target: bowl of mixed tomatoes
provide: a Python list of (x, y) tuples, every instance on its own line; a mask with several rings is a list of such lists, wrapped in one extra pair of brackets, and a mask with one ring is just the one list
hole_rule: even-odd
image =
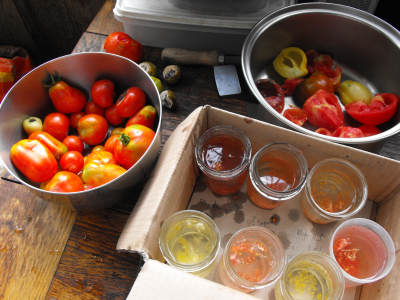
[(256, 24), (247, 37), (242, 50), (242, 66), (247, 84), (262, 106), (266, 108), (266, 118), (268, 122), (333, 142), (349, 145), (372, 152), (378, 152), (386, 139), (400, 131), (399, 117), (399, 107), (400, 85), (396, 82), (400, 75), (400, 64), (398, 60), (400, 52), (400, 33), (395, 28), (369, 13), (343, 5), (324, 3), (307, 3), (290, 6), (279, 10), (265, 17)]
[(8, 172), (24, 184), (43, 199), (55, 202), (76, 210), (93, 210), (110, 206), (122, 198), (126, 191), (145, 178), (152, 167), (158, 155), (161, 142), (160, 128), (162, 111), (159, 93), (152, 79), (138, 64), (127, 58), (109, 53), (99, 52), (97, 53), (80, 53), (64, 56), (43, 64), (33, 70), (16, 83), (3, 100), (0, 107), (0, 118), (3, 124), (0, 131), (1, 149), (1, 158)]

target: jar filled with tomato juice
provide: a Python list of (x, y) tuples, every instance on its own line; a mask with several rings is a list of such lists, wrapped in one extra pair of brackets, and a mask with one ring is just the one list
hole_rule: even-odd
[(267, 286), (275, 282), (281, 276), (285, 263), (285, 251), (282, 243), (278, 237), (271, 231), (265, 228), (256, 226), (252, 226), (240, 230), (233, 235), (228, 242), (220, 260), (218, 268), (220, 278), (224, 285), (243, 292), (248, 293)]
[(344, 294), (345, 281), (341, 270), (337, 262), (328, 255), (317, 251), (310, 251), (299, 254), (293, 258), (286, 264), (281, 277), (277, 282), (275, 286), (275, 300), (291, 300), (296, 299), (319, 300), (325, 299), (334, 300), (341, 300)]
[(273, 143), (267, 145), (260, 149), (252, 159), (249, 169), (249, 177), (251, 179), (247, 181), (247, 192), (252, 202), (258, 206), (265, 209), (272, 209), (281, 205), (286, 201), (300, 194), (305, 184), (308, 172), (308, 165), (306, 160), (302, 153), (294, 146), (284, 143)]
[(345, 279), (345, 288), (352, 287), (370, 283), (377, 281), (385, 277), (393, 268), (395, 261), (396, 250), (392, 239), (387, 231), (377, 223), (369, 219), (357, 218), (353, 218), (344, 222), (337, 227), (330, 240), (329, 251), (330, 256), (336, 260), (341, 268)]
[(214, 192), (221, 195), (230, 195), (240, 190), (246, 180), (248, 172), (248, 167), (250, 162), (252, 149), (249, 139), (239, 130), (230, 126), (221, 125), (210, 128), (201, 136), (195, 150), (195, 154), (198, 165), (203, 174), (207, 186)]
[(362, 172), (356, 166), (345, 160), (341, 159), (331, 158), (322, 161), (315, 165), (309, 173), (302, 198), (302, 209), (307, 218), (314, 223), (325, 224), (339, 220), (350, 218), (360, 211), (364, 206), (366, 202), (368, 194), (368, 186), (365, 178)]

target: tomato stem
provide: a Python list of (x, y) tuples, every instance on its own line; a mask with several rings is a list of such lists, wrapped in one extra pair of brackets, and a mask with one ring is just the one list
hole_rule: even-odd
[(60, 81), (60, 77), (57, 71), (54, 71), (54, 75), (48, 74), (50, 77), (51, 81), (52, 82), (48, 84), (45, 80), (42, 81), (43, 85), (47, 88), (48, 88), (54, 85)]
[(126, 146), (129, 144), (129, 143), (131, 139), (130, 138), (126, 133), (121, 133), (119, 139), (125, 147)]

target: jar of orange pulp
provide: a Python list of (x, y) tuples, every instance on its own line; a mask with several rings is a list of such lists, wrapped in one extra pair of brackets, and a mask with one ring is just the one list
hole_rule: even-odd
[(266, 286), (275, 282), (282, 273), (285, 263), (285, 250), (279, 238), (271, 231), (262, 227), (252, 226), (243, 229), (237, 232), (230, 238), (220, 259), (218, 270), (221, 281), (227, 286), (240, 291), (248, 293)]
[(233, 127), (223, 125), (213, 127), (207, 130), (200, 138), (195, 150), (195, 154), (198, 165), (203, 174), (207, 186), (214, 192), (221, 195), (227, 195), (232, 194), (240, 190), (246, 180), (248, 172), (248, 168), (250, 161), (252, 148), (249, 139), (239, 130)]
[(325, 224), (339, 220), (352, 217), (362, 209), (366, 202), (368, 194), (368, 186), (365, 178), (362, 172), (355, 166), (346, 160), (334, 158), (330, 158), (320, 162), (313, 167), (308, 176), (302, 199), (302, 209), (307, 218), (311, 221), (320, 224)]
[(273, 143), (267, 145), (260, 149), (252, 159), (249, 169), (249, 180), (247, 182), (247, 192), (253, 203), (262, 208), (268, 209), (272, 209), (282, 205), (285, 201), (293, 198), (301, 192), (305, 184), (308, 172), (308, 167), (307, 162), (302, 153), (294, 146), (284, 143)]

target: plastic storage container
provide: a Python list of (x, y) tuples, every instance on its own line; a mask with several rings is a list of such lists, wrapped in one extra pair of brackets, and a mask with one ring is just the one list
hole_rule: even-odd
[[(296, 3), (296, 0), (267, 0), (265, 5), (261, 9), (248, 13), (242, 11), (226, 10), (226, 12), (209, 12), (201, 10), (190, 9), (181, 8), (173, 4), (173, 1), (165, 0), (117, 0), (114, 10), (114, 16), (118, 21), (122, 22), (126, 33), (144, 45), (163, 48), (167, 47), (182, 48), (193, 50), (217, 50), (229, 54), (240, 54), (245, 39), (253, 26), (263, 17), (276, 10)], [(225, 0), (216, 0), (217, 3)], [(177, 3), (182, 5), (182, 0)]]

